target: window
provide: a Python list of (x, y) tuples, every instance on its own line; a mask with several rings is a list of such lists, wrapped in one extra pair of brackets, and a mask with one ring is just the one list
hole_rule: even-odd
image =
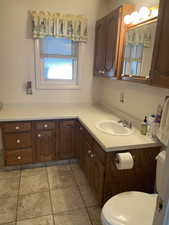
[(78, 62), (78, 43), (72, 41), (64, 38), (60, 38), (46, 37), (48, 38), (38, 39), (35, 42), (35, 47), (36, 69), (36, 84), (37, 88), (42, 89), (71, 89), (78, 88), (77, 66)]

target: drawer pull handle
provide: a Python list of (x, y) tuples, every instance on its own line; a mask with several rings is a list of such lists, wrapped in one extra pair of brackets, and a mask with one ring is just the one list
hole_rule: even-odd
[(91, 154), (91, 158), (94, 158), (95, 155), (93, 154)]
[(41, 137), (41, 134), (38, 134), (38, 137)]
[(49, 126), (46, 124), (43, 126), (46, 128)]
[(16, 130), (19, 130), (21, 128), (18, 126), (16, 126)]
[(20, 160), (21, 160), (21, 156), (17, 156), (17, 159)]
[(88, 150), (88, 154), (89, 154), (93, 151), (90, 150)]
[(21, 142), (18, 138), (16, 142), (19, 144)]

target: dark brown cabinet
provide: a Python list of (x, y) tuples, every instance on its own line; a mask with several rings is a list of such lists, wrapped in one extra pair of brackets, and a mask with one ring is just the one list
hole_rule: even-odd
[(168, 63), (169, 55), (169, 50), (168, 52), (169, 46), (169, 1), (167, 0), (160, 0), (160, 4), (158, 20), (157, 26), (155, 43), (153, 56), (152, 61), (152, 65), (150, 74), (151, 80), (151, 84), (157, 86), (162, 87), (169, 88), (169, 61)]
[(107, 31), (106, 26), (107, 18), (105, 17), (96, 22), (95, 33), (95, 51), (94, 68), (94, 75), (97, 76), (104, 75), (105, 73), (105, 66), (106, 48), (106, 37), (107, 37), (106, 33)]
[(124, 40), (125, 28), (123, 21), (124, 16), (129, 13), (133, 10), (133, 6), (127, 5), (123, 5), (118, 8), (114, 10), (109, 14), (105, 17), (101, 19), (96, 22), (95, 37), (95, 50), (94, 71), (94, 75), (96, 76), (100, 76), (115, 77), (120, 80), (121, 71), (122, 57)]
[(69, 159), (74, 157), (75, 155), (75, 123), (76, 125), (75, 120), (64, 120), (60, 122), (60, 150), (59, 155), (60, 153), (60, 159)]
[(55, 138), (56, 140), (55, 130), (47, 130), (49, 131), (44, 131), (36, 132), (36, 138), (35, 140), (37, 159), (38, 162), (46, 162), (51, 160), (55, 160), (56, 155)]

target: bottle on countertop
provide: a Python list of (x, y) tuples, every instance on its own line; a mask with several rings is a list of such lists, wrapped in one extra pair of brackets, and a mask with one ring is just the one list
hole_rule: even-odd
[(155, 116), (154, 129), (154, 135), (155, 137), (158, 132), (160, 125), (161, 120), (162, 112), (163, 109), (161, 104), (160, 103), (157, 107), (157, 111)]
[(146, 135), (147, 133), (147, 116), (145, 116), (144, 120), (141, 124), (140, 132), (142, 135)]
[(148, 137), (153, 138), (155, 135), (155, 116), (156, 115), (153, 114), (149, 115), (147, 122), (147, 136), (150, 136)]

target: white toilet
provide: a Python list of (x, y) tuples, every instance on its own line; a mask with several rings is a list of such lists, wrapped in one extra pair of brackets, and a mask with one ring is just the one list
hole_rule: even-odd
[[(157, 194), (148, 194), (143, 192), (139, 192), (132, 191), (128, 192), (121, 193), (113, 197), (107, 201), (103, 207), (102, 211), (101, 216), (102, 225), (151, 225), (153, 222), (153, 218), (156, 206)], [(156, 184), (157, 192), (162, 192), (162, 184), (163, 184), (162, 180), (163, 168), (165, 160), (165, 153), (164, 151), (159, 154), (157, 158), (156, 179)]]

